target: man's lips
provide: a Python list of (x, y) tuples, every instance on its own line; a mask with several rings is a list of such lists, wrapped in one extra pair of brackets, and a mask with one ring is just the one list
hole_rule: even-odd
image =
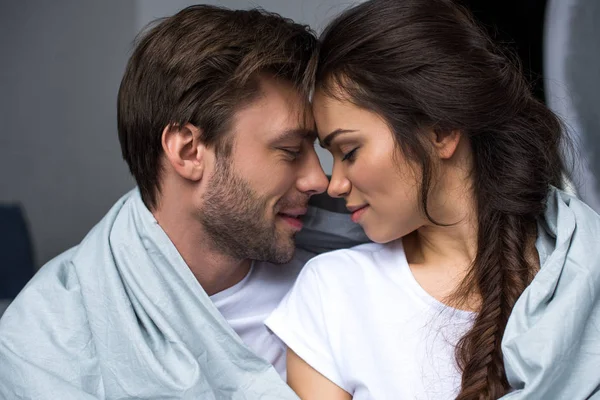
[(283, 210), (277, 214), (286, 222), (293, 228), (298, 231), (302, 229), (303, 223), (300, 218), (307, 213), (307, 208), (297, 208), (293, 209), (289, 209)]

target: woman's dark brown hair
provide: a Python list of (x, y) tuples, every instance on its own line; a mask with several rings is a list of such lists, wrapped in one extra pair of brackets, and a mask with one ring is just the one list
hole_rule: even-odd
[(322, 36), (315, 87), (335, 98), (342, 87), (343, 96), (359, 106), (376, 112), (384, 118), (394, 134), (397, 145), (406, 156), (417, 162), (422, 172), (420, 199), (422, 210), (428, 218), (427, 203), (432, 182), (434, 166), (422, 134), (427, 130), (463, 132), (471, 145), (473, 157), (473, 189), (477, 210), (477, 252), (469, 273), (454, 295), (464, 299), (475, 292), (482, 301), (471, 330), (459, 342), (455, 353), (462, 372), (462, 384), (458, 399), (495, 399), (507, 393), (509, 387), (504, 369), (501, 341), (510, 314), (515, 302), (534, 276), (537, 266), (531, 257), (538, 219), (542, 216), (550, 185), (560, 187), (563, 168), (561, 153), (562, 126), (556, 116), (545, 106), (534, 98), (516, 62), (495, 45), (465, 10), (449, 0), (372, 0), (351, 8), (329, 24)]

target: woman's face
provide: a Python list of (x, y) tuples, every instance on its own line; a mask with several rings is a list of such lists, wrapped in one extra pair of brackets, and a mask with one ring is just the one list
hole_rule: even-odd
[(419, 197), (418, 192), (421, 177), (416, 166), (405, 158), (397, 148), (390, 129), (381, 117), (377, 114), (361, 108), (347, 101), (341, 101), (317, 91), (314, 97), (314, 114), (320, 142), (334, 157), (332, 177), (328, 190), (330, 196), (344, 198), (354, 221), (362, 226), (369, 238), (375, 242), (384, 243), (397, 239), (419, 228), (426, 222), (419, 207)]

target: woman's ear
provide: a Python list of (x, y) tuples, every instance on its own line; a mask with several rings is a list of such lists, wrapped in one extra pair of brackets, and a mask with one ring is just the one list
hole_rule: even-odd
[(169, 125), (164, 128), (161, 139), (162, 147), (168, 162), (179, 175), (184, 178), (193, 181), (199, 181), (203, 175), (205, 164), (205, 153), (206, 149), (205, 145), (201, 140), (201, 130), (189, 123), (182, 126), (176, 125)]
[(430, 134), (430, 138), (436, 153), (440, 159), (445, 160), (452, 158), (455, 153), (461, 139), (462, 134), (459, 130), (446, 131), (435, 129), (433, 129)]

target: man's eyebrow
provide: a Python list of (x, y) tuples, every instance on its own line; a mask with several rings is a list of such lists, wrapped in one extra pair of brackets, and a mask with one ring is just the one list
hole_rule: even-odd
[(330, 133), (321, 141), (320, 142), (321, 147), (326, 148), (328, 148), (334, 138), (341, 134), (355, 132), (355, 130), (343, 129), (336, 129)]
[(300, 138), (301, 139), (316, 139), (317, 135), (316, 131), (312, 129), (306, 128), (292, 128), (294, 129), (289, 129), (282, 132), (272, 141), (278, 143), (287, 141), (287, 140)]

